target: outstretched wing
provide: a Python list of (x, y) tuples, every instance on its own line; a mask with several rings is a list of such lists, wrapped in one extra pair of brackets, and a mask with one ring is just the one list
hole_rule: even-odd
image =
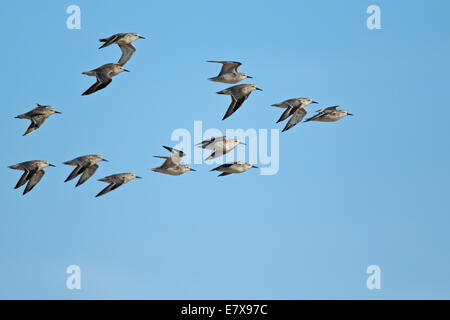
[(31, 120), (31, 124), (30, 125), (27, 129), (23, 136), (25, 136), (33, 132), (42, 126), (46, 119), (46, 117), (42, 115), (37, 116), (33, 117), (29, 120)]
[(226, 173), (224, 172), (220, 174), (219, 173), (218, 177), (225, 176), (230, 174), (232, 173)]
[(100, 49), (106, 47), (112, 44), (118, 39), (120, 34), (116, 34), (107, 38), (99, 39), (100, 42), (104, 42), (104, 44), (98, 48)]
[(136, 49), (132, 43), (124, 45), (119, 45), (120, 48), (122, 52), (122, 55), (118, 62), (121, 66), (125, 65), (125, 64), (133, 55), (136, 50)]
[(111, 191), (116, 189), (123, 184), (123, 182), (121, 183), (111, 183), (100, 192), (95, 196), (98, 197), (99, 197)]
[(214, 143), (217, 142), (225, 140), (226, 136), (222, 136), (220, 137), (213, 137), (196, 144), (195, 146), (202, 147), (200, 148), (206, 149), (210, 149), (214, 150)]
[(243, 103), (248, 97), (250, 93), (247, 94), (242, 96), (238, 98), (237, 99), (234, 95), (230, 96), (232, 97), (232, 101), (227, 111), (222, 120), (224, 120), (230, 116), (237, 110), (240, 108)]
[(80, 165), (77, 165), (77, 166), (66, 179), (64, 182), (67, 182), (73, 179), (83, 172), (83, 171), (87, 168)]
[(90, 166), (84, 170), (83, 174), (82, 175), (76, 185), (76, 187), (80, 186), (82, 184), (87, 180), (96, 172), (99, 167), (98, 164), (93, 164), (95, 165)]
[(106, 87), (112, 81), (112, 77), (108, 77), (104, 74), (98, 74), (97, 77), (97, 81), (82, 94), (83, 95), (88, 95), (93, 93)]
[(315, 115), (305, 120), (304, 122), (307, 122), (315, 120), (322, 117), (323, 116), (327, 113), (325, 109), (324, 111), (318, 111), (320, 112)]
[(293, 113), (292, 117), (289, 120), (285, 127), (282, 131), (283, 132), (288, 130), (294, 126), (302, 120), (307, 113), (307, 112), (304, 108), (300, 108), (300, 107)]
[(206, 61), (208, 62), (217, 63), (221, 63), (222, 65), (222, 67), (220, 71), (219, 76), (228, 73), (235, 73), (237, 72), (237, 68), (242, 65), (242, 63), (233, 61)]
[(23, 193), (23, 195), (24, 195), (33, 189), (37, 183), (41, 180), (45, 173), (46, 172), (42, 169), (30, 174), (32, 175), (29, 177), (29, 181)]
[(14, 188), (15, 189), (19, 188), (20, 187), (26, 183), (26, 181), (28, 181), (30, 174), (30, 172), (26, 170), (25, 170), (18, 182)]

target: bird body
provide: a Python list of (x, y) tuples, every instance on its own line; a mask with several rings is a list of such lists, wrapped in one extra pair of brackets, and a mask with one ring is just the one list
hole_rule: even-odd
[(249, 163), (247, 163), (238, 161), (233, 163), (223, 164), (209, 171), (218, 171), (223, 172), (218, 176), (224, 176), (235, 173), (242, 173), (247, 171), (251, 168), (259, 168)]
[(237, 70), (243, 63), (232, 61), (208, 61), (206, 62), (219, 63), (223, 65), (218, 76), (207, 79), (211, 81), (233, 84), (239, 82), (247, 78), (253, 78), (245, 73), (238, 72)]
[(22, 186), (27, 183), (25, 188), (23, 194), (24, 195), (33, 189), (36, 184), (41, 180), (45, 173), (44, 169), (49, 166), (55, 167), (55, 166), (46, 161), (38, 160), (31, 160), (33, 161), (28, 161), (9, 166), (10, 169), (25, 171), (14, 188), (16, 189)]
[(101, 156), (95, 155), (87, 155), (85, 156), (78, 157), (72, 160), (64, 162), (63, 164), (74, 166), (76, 167), (67, 178), (64, 182), (67, 182), (73, 179), (79, 175), (82, 174), (82, 175), (76, 185), (76, 188), (82, 184), (86, 181), (96, 172), (99, 167), (97, 163), (101, 161), (108, 161)]
[(304, 122), (314, 121), (327, 122), (334, 122), (339, 120), (345, 116), (353, 116), (353, 114), (346, 112), (348, 111), (342, 110), (336, 110), (341, 106), (333, 106), (331, 107), (323, 108), (317, 111), (318, 113), (312, 117), (305, 120)]
[(210, 160), (216, 158), (225, 154), (229, 152), (234, 149), (237, 145), (242, 144), (246, 144), (241, 142), (236, 139), (229, 139), (225, 136), (220, 137), (214, 137), (210, 139), (201, 142), (195, 145), (204, 149), (213, 150), (214, 152), (208, 157), (204, 160)]
[(282, 131), (283, 132), (288, 130), (294, 126), (302, 120), (307, 113), (305, 107), (312, 103), (318, 103), (309, 98), (292, 98), (294, 99), (289, 99), (279, 103), (271, 105), (275, 107), (285, 108), (285, 110), (277, 122), (278, 123), (285, 120), (290, 117), (291, 117), (286, 125)]
[(55, 110), (50, 106), (43, 106), (39, 104), (36, 105), (38, 106), (34, 108), (28, 112), (17, 116), (14, 118), (21, 119), (27, 119), (31, 121), (31, 124), (23, 135), (24, 136), (29, 134), (40, 128), (43, 124), (47, 118), (56, 113), (56, 114), (60, 114), (62, 113)]
[(97, 197), (101, 196), (111, 191), (116, 189), (121, 186), (136, 178), (141, 179), (141, 177), (134, 175), (136, 174), (130, 173), (122, 173), (118, 174), (114, 174), (98, 180), (99, 181), (105, 182), (110, 184), (95, 196)]
[(145, 38), (136, 33), (118, 33), (107, 38), (99, 39), (100, 42), (105, 42), (98, 48), (100, 49), (108, 46), (112, 44), (117, 44), (122, 51), (122, 55), (118, 62), (118, 64), (122, 66), (132, 57), (136, 50), (132, 42), (138, 39), (145, 39)]
[(218, 94), (231, 95), (232, 101), (227, 111), (222, 120), (226, 119), (242, 106), (243, 102), (248, 98), (252, 91), (256, 90), (263, 91), (259, 88), (252, 84), (242, 84), (233, 86), (216, 93)]
[(162, 146), (171, 152), (171, 154), (169, 157), (165, 156), (155, 156), (156, 158), (160, 158), (165, 159), (164, 163), (161, 166), (151, 169), (152, 171), (161, 173), (169, 175), (178, 176), (188, 171), (196, 171), (188, 166), (180, 164), (181, 160), (185, 155), (185, 152), (166, 146)]
[(117, 63), (108, 63), (97, 68), (86, 72), (82, 72), (82, 74), (90, 76), (95, 76), (97, 80), (92, 86), (85, 91), (82, 95), (87, 95), (91, 94), (108, 86), (111, 82), (113, 77), (124, 71), (129, 72), (129, 71), (123, 68), (124, 67)]

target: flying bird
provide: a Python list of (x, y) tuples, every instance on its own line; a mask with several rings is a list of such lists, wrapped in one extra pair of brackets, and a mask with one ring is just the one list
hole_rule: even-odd
[(171, 152), (171, 156), (155, 156), (153, 157), (165, 159), (164, 163), (161, 166), (151, 169), (152, 171), (170, 175), (177, 176), (181, 175), (188, 171), (197, 171), (187, 166), (180, 163), (185, 154), (184, 152), (167, 146), (162, 146), (166, 149)]
[(218, 94), (231, 95), (232, 101), (226, 113), (222, 119), (223, 121), (227, 118), (240, 108), (244, 101), (248, 98), (252, 91), (256, 90), (263, 91), (259, 88), (252, 84), (242, 84), (233, 86), (216, 93)]
[(222, 64), (222, 67), (218, 76), (210, 78), (208, 80), (217, 82), (228, 83), (233, 84), (239, 82), (244, 79), (249, 78), (253, 78), (245, 73), (241, 73), (236, 70), (243, 64), (239, 62), (229, 61), (206, 61), (209, 62), (214, 63), (218, 63)]
[(90, 178), (96, 172), (99, 167), (98, 162), (103, 161), (108, 161), (102, 157), (98, 155), (87, 155), (85, 156), (81, 156), (69, 161), (63, 162), (64, 164), (72, 166), (76, 166), (76, 167), (67, 178), (64, 182), (67, 182), (75, 178), (79, 175), (82, 174), (76, 185), (76, 188), (82, 184)]
[(41, 180), (45, 173), (44, 168), (49, 167), (47, 166), (55, 167), (55, 166), (46, 161), (36, 160), (31, 160), (33, 161), (28, 161), (9, 166), (10, 169), (25, 171), (14, 188), (16, 189), (22, 186), (27, 183), (22, 195), (26, 194), (34, 188), (37, 183)]
[(117, 44), (122, 51), (122, 55), (117, 63), (122, 66), (132, 57), (136, 50), (132, 42), (138, 39), (145, 39), (145, 38), (136, 33), (118, 33), (107, 38), (99, 39), (100, 42), (105, 42), (98, 48), (100, 49), (108, 46), (112, 44)]
[(111, 82), (113, 77), (120, 73), (124, 71), (129, 73), (129, 70), (124, 69), (120, 64), (116, 63), (108, 63), (90, 71), (82, 72), (82, 74), (90, 76), (96, 76), (96, 82), (81, 95), (87, 95), (91, 94), (108, 86)]
[(116, 189), (121, 186), (136, 178), (141, 179), (141, 177), (134, 175), (136, 174), (130, 173), (122, 173), (118, 174), (114, 174), (98, 180), (99, 181), (105, 182), (110, 184), (95, 196), (99, 197), (111, 191)]
[(60, 114), (62, 113), (55, 110), (49, 105), (42, 106), (44, 105), (37, 104), (37, 107), (26, 113), (17, 116), (14, 118), (21, 119), (27, 119), (31, 121), (31, 124), (23, 135), (24, 136), (28, 135), (36, 130), (41, 127), (47, 118), (54, 114)]
[(234, 149), (237, 145), (241, 144), (245, 145), (246, 144), (236, 139), (229, 139), (225, 136), (220, 137), (214, 137), (210, 139), (205, 140), (195, 145), (204, 149), (213, 150), (214, 152), (208, 157), (204, 160), (210, 160), (221, 156), (229, 152)]
[(317, 111), (318, 113), (312, 117), (308, 118), (304, 122), (314, 121), (327, 122), (333, 122), (337, 121), (345, 116), (353, 116), (353, 114), (346, 112), (348, 111), (342, 110), (338, 110), (336, 109), (341, 107), (339, 106), (330, 106), (332, 107), (323, 108)]
[(209, 171), (218, 171), (223, 172), (217, 176), (219, 177), (224, 176), (235, 173), (242, 173), (247, 171), (251, 168), (258, 168), (258, 167), (251, 164), (238, 161), (231, 163), (223, 164)]
[(283, 132), (288, 130), (294, 126), (302, 120), (307, 113), (305, 107), (311, 103), (316, 104), (318, 103), (309, 98), (292, 98), (294, 99), (289, 99), (279, 103), (271, 105), (275, 107), (285, 108), (285, 110), (277, 122), (278, 123), (287, 119), (287, 118), (291, 117), (286, 125), (282, 131)]

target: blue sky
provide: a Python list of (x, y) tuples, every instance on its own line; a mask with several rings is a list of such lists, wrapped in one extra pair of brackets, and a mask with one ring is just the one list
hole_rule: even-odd
[[(449, 1), (329, 1), (127, 1), (126, 8), (111, 1), (17, 1), (4, 4), (0, 13), (3, 34), (8, 36), (0, 55), (2, 64), (0, 124), (3, 151), (0, 160), (0, 256), (0, 298), (7, 299), (232, 299), (358, 299), (450, 298), (450, 263), (449, 204), (450, 170), (448, 86), (450, 44)], [(334, 123), (303, 123), (280, 135), (280, 170), (276, 175), (262, 176), (257, 170), (218, 179), (207, 164), (193, 166), (197, 171), (176, 178), (148, 171), (160, 162), (151, 156), (165, 153), (160, 145), (174, 145), (169, 136), (177, 128), (193, 129), (193, 120), (203, 120), (203, 128), (280, 128), (284, 125), (275, 123), (282, 111), (268, 106), (292, 97), (311, 97), (323, 106), (339, 104), (355, 115)], [(98, 51), (98, 39), (119, 32), (138, 32), (148, 39), (135, 41), (137, 52), (125, 67), (132, 72), (118, 75), (106, 89), (89, 96), (80, 96), (94, 81), (80, 73), (117, 60), (121, 53), (115, 45)], [(253, 76), (252, 82), (265, 91), (253, 93), (242, 108), (225, 121), (221, 121), (230, 99), (215, 93), (229, 85), (205, 80), (217, 74), (219, 67), (205, 60), (241, 60), (241, 71)], [(31, 159), (49, 160), (58, 167), (48, 168), (42, 182), (25, 197), (13, 187), (21, 175), (6, 166)], [(60, 164), (82, 154), (101, 154), (111, 162), (102, 163), (94, 178), (75, 190), (74, 183), (62, 183), (72, 168)], [(13, 117), (30, 109), (37, 102), (51, 105), (64, 114), (51, 117), (39, 130), (23, 138), (28, 122)], [(110, 174), (131, 171), (142, 177), (103, 197), (93, 198), (106, 184), (95, 180)], [(66, 289), (66, 267), (75, 264), (82, 268), (82, 290)], [(381, 267), (381, 290), (367, 290), (365, 269), (372, 263)], [(81, 30), (66, 29), (67, 7), (73, 3), (81, 7)], [(380, 5), (382, 30), (368, 30), (366, 8), (372, 4)]]

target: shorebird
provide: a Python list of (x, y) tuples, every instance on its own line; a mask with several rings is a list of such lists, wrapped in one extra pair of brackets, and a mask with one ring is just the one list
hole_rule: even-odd
[(165, 156), (155, 156), (153, 157), (165, 159), (165, 162), (161, 166), (151, 169), (152, 171), (170, 175), (177, 176), (181, 175), (188, 171), (196, 171), (188, 166), (180, 164), (181, 160), (185, 155), (185, 152), (166, 146), (162, 146), (171, 152), (171, 154), (169, 157)]
[(122, 185), (127, 183), (132, 180), (137, 178), (140, 179), (142, 178), (132, 173), (121, 173), (119, 174), (114, 174), (98, 180), (104, 182), (108, 183), (110, 184), (95, 196), (97, 197), (101, 196), (111, 191), (116, 189)]
[(29, 134), (33, 132), (42, 126), (46, 119), (52, 115), (53, 114), (61, 114), (61, 112), (55, 111), (52, 107), (48, 105), (44, 106), (37, 103), (37, 107), (26, 113), (17, 116), (14, 118), (21, 119), (27, 119), (31, 121), (31, 124), (23, 135), (24, 136)]
[(345, 116), (353, 116), (353, 114), (346, 112), (348, 111), (342, 110), (338, 110), (336, 109), (341, 107), (339, 106), (330, 106), (332, 107), (323, 108), (317, 111), (318, 113), (312, 117), (305, 120), (304, 122), (314, 121), (327, 122), (333, 122), (338, 120), (344, 117)]
[(237, 145), (241, 144), (245, 145), (246, 144), (236, 139), (229, 139), (225, 136), (220, 137), (214, 137), (210, 139), (203, 141), (195, 145), (204, 149), (213, 150), (214, 152), (208, 157), (204, 160), (210, 160), (221, 156), (229, 152), (234, 149)]
[(24, 185), (28, 180), (28, 182), (23, 192), (23, 196), (24, 195), (33, 189), (36, 184), (41, 180), (45, 173), (44, 168), (49, 167), (47, 166), (55, 167), (55, 166), (46, 161), (36, 160), (31, 160), (33, 161), (28, 161), (9, 166), (10, 169), (25, 171), (14, 188), (14, 190)]
[(227, 118), (232, 114), (238, 109), (240, 108), (243, 103), (249, 96), (252, 91), (256, 90), (263, 91), (259, 88), (252, 84), (242, 84), (230, 87), (221, 91), (217, 92), (217, 94), (231, 95), (232, 101), (226, 113), (222, 119), (223, 121)]
[(97, 80), (92, 86), (85, 91), (82, 95), (87, 95), (91, 94), (108, 86), (114, 76), (124, 71), (129, 72), (129, 70), (124, 69), (120, 64), (116, 63), (108, 63), (90, 71), (82, 72), (82, 74), (90, 76), (95, 76)]
[(232, 163), (224, 164), (209, 171), (218, 171), (223, 172), (217, 176), (219, 177), (224, 176), (235, 173), (242, 173), (247, 171), (251, 168), (258, 168), (258, 167), (251, 164), (238, 161)]
[(301, 121), (307, 113), (305, 107), (310, 104), (317, 104), (317, 102), (309, 98), (292, 98), (294, 99), (289, 99), (277, 104), (271, 104), (275, 107), (285, 108), (285, 110), (281, 116), (276, 123), (283, 121), (289, 117), (292, 116), (289, 120), (282, 132), (287, 131)]
[(96, 172), (99, 167), (98, 162), (103, 161), (108, 161), (102, 157), (98, 155), (87, 155), (85, 156), (81, 156), (69, 161), (63, 162), (63, 164), (74, 166), (76, 167), (67, 178), (64, 182), (67, 182), (75, 178), (79, 175), (82, 174), (79, 180), (76, 185), (76, 188), (82, 184), (86, 181)]
[(99, 39), (99, 41), (104, 43), (99, 49), (106, 47), (112, 44), (117, 44), (122, 51), (122, 55), (118, 62), (122, 66), (132, 57), (136, 50), (136, 48), (131, 43), (138, 39), (145, 39), (145, 38), (136, 33), (118, 33), (107, 38)]
[(222, 67), (218, 76), (210, 78), (208, 80), (217, 82), (228, 83), (233, 84), (239, 82), (244, 79), (249, 78), (253, 78), (245, 73), (241, 73), (236, 70), (243, 64), (239, 62), (229, 61), (206, 61), (209, 62), (214, 63), (218, 63), (222, 64)]

